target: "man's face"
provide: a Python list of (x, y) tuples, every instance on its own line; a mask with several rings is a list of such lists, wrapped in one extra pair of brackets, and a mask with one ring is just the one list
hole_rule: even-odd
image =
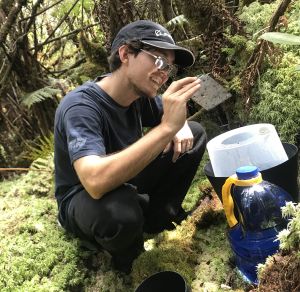
[(158, 91), (164, 83), (168, 80), (169, 76), (170, 65), (174, 63), (175, 56), (174, 51), (171, 50), (155, 49), (147, 51), (141, 50), (137, 56), (131, 54), (129, 58), (128, 75), (129, 80), (135, 90), (139, 96), (153, 97), (156, 96)]

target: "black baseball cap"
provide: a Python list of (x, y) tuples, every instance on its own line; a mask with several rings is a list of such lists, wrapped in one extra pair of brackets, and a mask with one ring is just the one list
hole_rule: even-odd
[(133, 40), (137, 40), (144, 44), (150, 45), (157, 48), (163, 49), (174, 50), (175, 56), (175, 64), (176, 64), (182, 67), (188, 67), (194, 64), (195, 58), (192, 52), (185, 48), (176, 45), (171, 35), (167, 29), (160, 25), (151, 21), (147, 20), (138, 20), (127, 25), (122, 28), (117, 34), (112, 44), (111, 49), (112, 52), (116, 50), (121, 46), (127, 41)]

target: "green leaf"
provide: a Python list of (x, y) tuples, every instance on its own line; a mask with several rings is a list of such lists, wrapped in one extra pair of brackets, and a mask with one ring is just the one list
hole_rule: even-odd
[(183, 23), (187, 22), (187, 20), (183, 14), (178, 16), (177, 16), (168, 21), (167, 25), (168, 27), (172, 25), (178, 25), (176, 24), (183, 25)]
[(274, 32), (268, 32), (263, 34), (259, 37), (261, 38), (268, 41), (275, 43), (290, 45), (300, 45), (300, 37), (290, 34), (286, 33)]
[(42, 88), (30, 93), (25, 95), (22, 99), (22, 104), (29, 108), (35, 103), (41, 102), (48, 98), (53, 99), (55, 95), (61, 93), (61, 90), (56, 88), (53, 88), (49, 86), (45, 86), (47, 87)]
[(296, 65), (295, 69), (296, 71), (300, 71), (300, 65)]

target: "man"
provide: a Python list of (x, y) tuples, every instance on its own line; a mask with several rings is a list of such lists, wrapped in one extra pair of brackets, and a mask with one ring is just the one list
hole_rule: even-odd
[[(190, 51), (176, 45), (168, 31), (164, 27), (150, 21), (142, 20), (131, 23), (121, 29), (113, 42), (109, 59), (111, 74), (99, 77), (95, 82), (87, 82), (65, 96), (57, 110), (55, 120), (55, 170), (56, 188), (55, 193), (59, 209), (59, 221), (66, 230), (110, 253), (115, 268), (126, 272), (130, 271), (132, 262), (143, 250), (143, 232), (154, 233), (175, 228), (174, 222), (178, 224), (189, 215), (182, 209), (181, 205), (197, 169), (205, 148), (206, 136), (200, 124), (193, 122), (186, 123), (186, 103), (200, 86), (197, 77), (189, 77), (173, 82), (161, 97), (157, 96), (158, 91), (171, 75), (176, 75), (176, 66), (186, 67), (194, 64), (194, 56)], [(147, 134), (143, 134), (143, 127), (151, 128)]]

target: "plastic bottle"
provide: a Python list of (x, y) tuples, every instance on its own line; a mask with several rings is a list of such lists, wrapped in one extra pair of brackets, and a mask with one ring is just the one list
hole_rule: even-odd
[[(226, 217), (230, 228), (228, 232), (228, 238), (232, 249), (234, 253), (237, 267), (249, 282), (257, 284), (257, 265), (264, 262), (268, 256), (276, 253), (279, 247), (279, 243), (276, 239), (279, 231), (287, 227), (287, 220), (282, 217), (281, 208), (285, 205), (287, 201), (292, 201), (291, 197), (288, 193), (278, 186), (263, 180), (261, 174), (256, 166), (245, 166), (237, 169), (236, 174), (228, 178), (222, 188), (222, 198)], [(237, 221), (235, 214), (239, 215)]]

